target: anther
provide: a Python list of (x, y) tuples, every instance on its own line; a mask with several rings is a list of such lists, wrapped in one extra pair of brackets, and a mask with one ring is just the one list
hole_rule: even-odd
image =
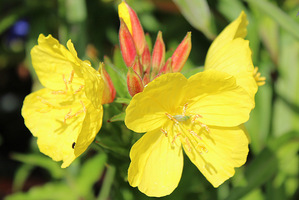
[(73, 93), (76, 94), (82, 90), (84, 86), (85, 85), (82, 85)]
[(68, 81), (68, 84), (71, 84), (74, 76), (74, 70), (72, 70)]
[(191, 146), (189, 141), (187, 137), (185, 139), (186, 144), (188, 147), (188, 151), (191, 152)]
[(66, 123), (66, 120), (72, 117), (70, 114), (71, 112), (71, 107), (70, 110), (66, 115), (64, 118), (64, 123)]
[(65, 84), (66, 90), (68, 90), (68, 84), (65, 78), (65, 75), (63, 73), (62, 77), (63, 75), (63, 80)]
[(83, 108), (83, 112), (86, 112), (86, 108), (83, 102), (82, 101), (81, 99), (80, 102)]
[(168, 132), (162, 128), (161, 127), (161, 132), (164, 133), (165, 136), (168, 137)]
[(196, 114), (192, 120), (192, 124), (193, 123), (197, 120), (195, 119), (202, 118), (204, 117), (198, 114)]
[(38, 99), (44, 104), (45, 104), (50, 107), (55, 107), (53, 104), (39, 96), (37, 96), (37, 100)]
[(188, 104), (189, 103), (186, 103), (183, 108), (183, 114), (182, 112), (183, 116), (185, 116)]
[(164, 114), (169, 118), (169, 119), (173, 121), (177, 124), (179, 124), (179, 122), (171, 115), (167, 113)]
[(175, 141), (178, 136), (182, 134), (181, 133), (177, 133), (179, 134), (175, 135), (172, 141), (172, 143), (173, 145)]
[(57, 91), (53, 91), (50, 93), (55, 94), (66, 94), (68, 92), (61, 90), (55, 90)]
[(202, 139), (198, 134), (191, 130), (188, 130), (190, 133), (199, 139), (202, 140)]
[(202, 128), (204, 128), (209, 134), (210, 130), (209, 127), (207, 125), (200, 122), (198, 122)]

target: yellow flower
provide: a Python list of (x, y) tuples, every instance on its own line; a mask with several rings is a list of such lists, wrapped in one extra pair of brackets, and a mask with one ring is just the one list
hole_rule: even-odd
[(207, 54), (205, 65), (205, 70), (208, 70), (212, 69), (225, 72), (234, 76), (235, 76), (238, 85), (239, 85), (246, 90), (253, 100), (258, 88), (258, 85), (262, 85), (266, 82), (264, 77), (260, 77), (260, 73), (257, 72), (258, 68), (254, 68), (252, 61), (251, 55), (251, 51), (249, 45), (249, 41), (244, 39), (247, 34), (247, 28), (248, 22), (246, 16), (246, 14), (242, 11), (238, 18), (226, 27), (213, 42)]
[(72, 43), (69, 39), (67, 43), (68, 50), (50, 35), (46, 37), (41, 34), (38, 39), (38, 45), (34, 46), (31, 51), (32, 63), (35, 70), (40, 81), (45, 88), (30, 94), (26, 97), (23, 104), (22, 113), (26, 125), (33, 135), (38, 138), (37, 143), (41, 152), (49, 156), (56, 161), (63, 161), (62, 168), (68, 167), (75, 159), (84, 152), (94, 139), (102, 124), (102, 118), (103, 112), (101, 103), (103, 90), (103, 83), (99, 72), (92, 68), (89, 61), (83, 61), (79, 59)]
[(213, 186), (217, 187), (234, 174), (234, 168), (244, 164), (248, 153), (248, 140), (241, 124), (247, 121), (253, 102), (245, 90), (236, 84), (235, 77), (226, 73), (214, 70), (209, 70), (194, 75), (187, 80), (181, 73), (173, 73), (162, 75), (148, 84), (142, 92), (135, 95), (126, 110), (125, 124), (130, 129), (138, 133), (147, 132), (133, 146), (130, 153), (131, 161), (128, 172), (128, 180), (131, 186), (138, 187), (140, 191), (149, 196), (154, 196), (158, 197), (168, 195), (177, 187), (182, 173), (183, 163), (183, 149), (190, 159)]

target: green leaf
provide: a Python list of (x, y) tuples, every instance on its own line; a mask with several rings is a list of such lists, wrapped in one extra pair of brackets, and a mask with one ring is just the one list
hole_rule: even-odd
[(173, 0), (176, 5), (177, 5), (184, 16), (192, 26), (201, 31), (210, 39), (216, 38), (215, 37), (215, 33), (214, 28), (215, 26), (214, 21), (210, 12), (210, 10), (208, 4), (206, 0)]
[(124, 121), (126, 113), (124, 112), (123, 112), (119, 114), (114, 116), (107, 121), (109, 122)]
[(283, 11), (277, 6), (274, 5), (274, 4), (264, 0), (246, 0), (247, 2), (253, 6), (257, 7), (261, 12), (267, 15), (268, 15), (280, 25), (280, 26), (291, 34), (298, 39), (299, 39), (299, 24), (291, 18), (288, 14)]
[(28, 164), (24, 164), (20, 167), (19, 167), (15, 173), (13, 185), (13, 190), (14, 192), (21, 191), (24, 184), (27, 178), (30, 174), (34, 167), (33, 165)]
[(284, 134), (283, 136), (274, 139), (270, 141), (265, 149), (256, 157), (252, 161), (246, 168), (245, 172), (246, 186), (238, 186), (234, 188), (226, 199), (229, 200), (238, 200), (250, 192), (264, 184), (272, 178), (279, 170), (280, 157), (278, 156), (278, 152), (287, 145), (289, 145), (289, 143), (299, 139), (299, 135), (297, 131)]
[(80, 172), (75, 182), (77, 189), (81, 195), (87, 197), (85, 198), (90, 199), (89, 197), (92, 195), (93, 191), (93, 187), (94, 183), (100, 179), (104, 169), (107, 158), (106, 154), (102, 153), (98, 153), (98, 154), (89, 159), (85, 162), (81, 168)]
[(12, 158), (21, 162), (32, 165), (41, 167), (49, 171), (49, 172), (53, 178), (60, 178), (64, 176), (64, 170), (59, 166), (60, 164), (45, 156), (41, 154), (20, 154), (16, 153), (12, 155)]
[(117, 103), (126, 104), (128, 105), (130, 103), (131, 99), (125, 98), (118, 98), (113, 102)]
[(76, 199), (81, 199), (77, 194), (76, 196), (76, 191), (75, 191), (65, 183), (64, 182), (60, 183), (52, 182), (39, 187), (34, 187), (27, 192), (25, 193), (19, 192), (6, 197), (5, 196), (5, 200), (55, 200)]

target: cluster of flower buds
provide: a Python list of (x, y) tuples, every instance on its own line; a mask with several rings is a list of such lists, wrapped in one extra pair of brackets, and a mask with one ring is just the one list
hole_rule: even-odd
[(133, 96), (143, 90), (143, 89), (149, 82), (162, 74), (181, 71), (191, 51), (191, 34), (189, 31), (172, 55), (165, 63), (165, 45), (162, 36), (162, 32), (159, 31), (153, 48), (152, 55), (151, 54), (147, 43), (145, 39), (145, 35), (143, 29), (136, 13), (124, 0), (119, 6), (118, 9), (120, 21), (119, 38), (122, 55), (125, 63), (128, 68), (127, 81), (128, 90), (131, 96)]

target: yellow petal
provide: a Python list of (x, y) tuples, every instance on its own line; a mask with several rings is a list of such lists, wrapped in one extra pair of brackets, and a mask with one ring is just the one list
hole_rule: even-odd
[(84, 61), (80, 60), (77, 56), (77, 53), (71, 40), (67, 41), (67, 46), (74, 58), (76, 58), (78, 64), (80, 65), (73, 65), (73, 68), (75, 72), (75, 74), (78, 74), (78, 76), (83, 78), (85, 83), (84, 88), (85, 93), (87, 98), (92, 102), (94, 107), (100, 109), (101, 109), (102, 105), (102, 98), (104, 87), (104, 83), (100, 74), (98, 71), (91, 67), (91, 64), (88, 60)]
[(125, 125), (130, 129), (136, 132), (145, 132), (153, 130), (163, 126), (167, 120), (169, 120), (165, 114), (167, 112), (170, 114), (176, 113), (178, 108), (182, 101), (184, 97), (182, 94), (183, 87), (187, 84), (187, 80), (182, 74), (178, 73), (171, 73), (162, 75), (151, 82), (146, 86), (143, 92), (139, 93), (134, 96), (126, 110)]
[(249, 41), (239, 38), (232, 40), (219, 48), (216, 46), (213, 47), (219, 49), (213, 51), (209, 51), (206, 60), (205, 66), (205, 70), (212, 69), (225, 72), (231, 75), (235, 76), (238, 85), (239, 85), (248, 92), (254, 102), (254, 97), (257, 90), (257, 85), (255, 80), (253, 76), (254, 68), (252, 61), (251, 55), (251, 51), (249, 45)]
[[(55, 90), (61, 90), (65, 89), (65, 81), (70, 80), (72, 71), (74, 66), (80, 66), (75, 57), (62, 45), (54, 38), (50, 34), (46, 37), (41, 34), (38, 39), (39, 44), (33, 47), (31, 51), (32, 64), (36, 72), (41, 83), (46, 87)], [(84, 85), (84, 82), (82, 78), (79, 78), (77, 73), (75, 73), (73, 79), (75, 79), (73, 83), (77, 89), (80, 85)]]
[(124, 2), (126, 1), (121, 1), (123, 2), (118, 5), (118, 10), (119, 18), (122, 18), (123, 19), (131, 34), (132, 34), (132, 29), (131, 20), (128, 8), (126, 3)]
[(237, 19), (235, 20), (224, 29), (217, 37), (213, 42), (209, 50), (208, 54), (214, 55), (217, 50), (222, 48), (225, 45), (234, 39), (239, 38), (245, 38), (245, 37), (247, 34), (247, 29), (248, 21), (246, 17), (246, 14), (242, 11)]
[[(77, 139), (74, 150), (74, 156), (77, 157), (81, 155), (89, 146), (94, 140), (102, 125), (102, 121), (103, 113), (102, 105), (100, 105), (99, 109), (97, 109), (90, 104), (89, 106), (87, 103), (87, 108), (86, 115), (83, 122), (81, 131), (78, 136)], [(71, 165), (72, 160), (65, 160), (62, 166), (62, 168), (69, 166), (70, 163)]]
[(234, 77), (226, 73), (214, 70), (208, 70), (194, 75), (188, 79), (188, 85), (185, 89), (186, 97), (188, 100), (187, 114), (197, 115), (195, 114), (201, 115), (200, 122), (201, 122), (207, 125), (211, 125), (228, 127), (237, 126), (247, 121), (252, 107), (252, 101), (248, 94), (241, 87), (237, 86)]
[[(90, 118), (90, 113), (91, 109), (96, 110), (87, 99), (78, 95), (76, 99), (72, 95), (58, 94), (53, 94), (51, 90), (47, 89), (42, 89), (27, 96), (24, 101), (22, 111), (22, 115), (25, 120), (25, 124), (34, 136), (38, 138), (38, 145), (41, 152), (49, 156), (56, 161), (63, 161), (62, 167), (66, 167), (77, 157), (83, 152), (82, 149), (86, 149), (87, 147), (93, 139), (98, 130), (100, 126), (93, 124), (94, 127), (90, 127), (90, 136), (80, 141), (82, 137), (81, 134), (86, 134), (87, 130), (87, 127), (92, 126), (85, 123), (91, 122), (86, 119)], [(96, 117), (97, 123), (101, 124), (101, 120)], [(101, 111), (94, 111), (101, 116)]]
[[(183, 144), (184, 149), (186, 153), (190, 159), (213, 186), (217, 187), (223, 183), (224, 181), (233, 176), (235, 172), (234, 168), (242, 166), (246, 162), (248, 151), (248, 139), (243, 129), (239, 127), (228, 128), (210, 127), (210, 133), (206, 133), (200, 135), (202, 139), (200, 143), (196, 143), (199, 141), (193, 140), (190, 141), (191, 147), (191, 151), (189, 151), (190, 147)], [(206, 152), (201, 149), (203, 148), (198, 148), (200, 145), (205, 147)]]
[(161, 197), (170, 194), (177, 186), (181, 177), (183, 166), (183, 154), (182, 150), (180, 146), (172, 147), (166, 136), (158, 130), (146, 133), (141, 139), (134, 144), (131, 150), (130, 154), (131, 162), (128, 173), (128, 180), (131, 186), (140, 188), (139, 190), (149, 196)]

